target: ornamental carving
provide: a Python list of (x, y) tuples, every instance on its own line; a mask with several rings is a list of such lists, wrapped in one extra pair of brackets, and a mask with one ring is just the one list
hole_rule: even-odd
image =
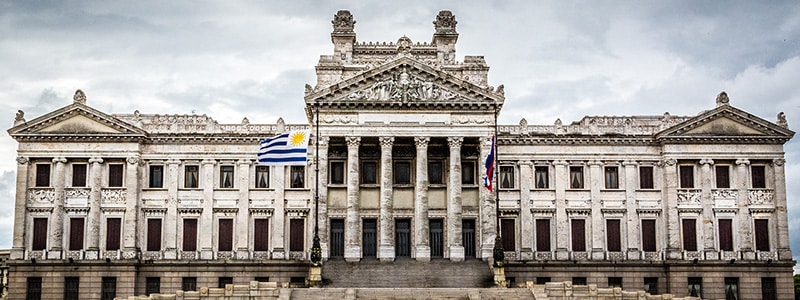
[(778, 158), (773, 160), (773, 164), (777, 166), (783, 166), (785, 163), (785, 159), (781, 158)]
[(28, 193), (29, 193), (29, 203), (38, 202), (46, 202), (53, 203), (55, 199), (55, 191), (52, 189), (29, 189)]
[(128, 164), (136, 165), (139, 161), (139, 157), (137, 156), (130, 156), (129, 158), (128, 156), (126, 160)]
[(381, 148), (390, 148), (393, 146), (394, 140), (396, 138), (392, 137), (379, 137), (379, 142), (381, 146)]
[(676, 159), (672, 158), (668, 158), (664, 160), (664, 163), (668, 166), (672, 166), (676, 165), (677, 161)]
[(417, 148), (424, 148), (428, 147), (428, 144), (430, 140), (430, 137), (415, 137), (414, 140), (415, 144)]
[(31, 161), (26, 157), (20, 156), (18, 156), (16, 160), (18, 164), (23, 165), (27, 164)]
[(449, 143), (450, 148), (459, 148), (462, 146), (463, 142), (463, 137), (448, 137), (447, 139), (448, 145)]
[(124, 203), (126, 198), (126, 190), (122, 189), (105, 189), (101, 191), (102, 199), (103, 203)]
[(80, 89), (77, 89), (73, 97), (73, 99), (75, 103), (86, 104), (86, 100), (87, 100), (85, 93)]
[(347, 10), (339, 10), (334, 17), (332, 21), (333, 29), (334, 27), (334, 32), (341, 33), (352, 33), (354, 28), (355, 21), (351, 13)]
[(345, 137), (345, 140), (347, 144), (348, 148), (355, 147), (359, 147), (361, 139), (361, 137)]
[(772, 190), (752, 190), (748, 192), (748, 203), (752, 205), (753, 204), (757, 205), (768, 204), (773, 204), (773, 196), (774, 194)]
[(323, 123), (328, 124), (357, 124), (358, 122), (357, 116), (353, 115), (328, 115), (320, 117), (320, 121)]
[(716, 200), (719, 199), (736, 199), (738, 194), (738, 190), (728, 189), (719, 189), (715, 190), (711, 190), (712, 198)]
[(68, 198), (88, 198), (89, 196), (90, 190), (88, 189), (68, 189), (65, 191), (67, 199)]
[(356, 91), (345, 97), (349, 100), (376, 101), (407, 101), (411, 100), (426, 101), (445, 101), (458, 99), (459, 95), (451, 91), (442, 88), (432, 81), (424, 81), (409, 73), (404, 69), (400, 74), (396, 74), (385, 78), (375, 83), (367, 89)]
[(682, 190), (678, 190), (677, 193), (678, 204), (700, 204), (701, 190), (697, 189), (684, 189)]
[(490, 116), (483, 116), (463, 115), (453, 115), (451, 118), (451, 122), (454, 124), (493, 124), (493, 118)]
[(445, 10), (440, 11), (433, 22), (435, 26), (435, 30), (437, 34), (440, 33), (457, 33), (456, 30), (457, 21), (451, 11)]

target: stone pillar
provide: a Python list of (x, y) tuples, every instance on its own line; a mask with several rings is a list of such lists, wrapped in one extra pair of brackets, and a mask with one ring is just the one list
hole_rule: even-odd
[(520, 206), (520, 241), (521, 239), (520, 256), (520, 260), (533, 260), (533, 237), (535, 233), (533, 226), (534, 222), (531, 210), (531, 186), (533, 175), (532, 161), (528, 160), (521, 160), (518, 162), (519, 170)]
[(791, 260), (792, 256), (790, 247), (789, 230), (788, 226), (786, 185), (784, 165), (785, 165), (785, 159), (781, 158), (773, 159), (774, 185), (774, 191), (775, 215), (777, 226), (776, 236), (777, 242), (778, 260)]
[(322, 251), (323, 258), (327, 259), (329, 255), (329, 235), (327, 207), (328, 179), (328, 153), (329, 137), (325, 136), (320, 136), (318, 140), (319, 158), (318, 157), (320, 179), (319, 177), (319, 200), (319, 217), (317, 221), (319, 225), (320, 246)]
[[(450, 164), (448, 191), (447, 219), (448, 235), (448, 242), (451, 261), (462, 261), (465, 259), (464, 248), (462, 238), (462, 181), (461, 158), (461, 149), (463, 142), (463, 137), (448, 137), (448, 141), (450, 152), (449, 158)], [(428, 232), (427, 227), (425, 232)]]
[(682, 259), (682, 253), (680, 229), (681, 225), (677, 209), (677, 193), (678, 185), (677, 160), (673, 158), (666, 158), (664, 161), (664, 180), (663, 184), (666, 198), (662, 205), (662, 209), (666, 214), (666, 230), (667, 236), (666, 259)]
[[(496, 202), (495, 193), (484, 187), (480, 187), (480, 219), (478, 224), (479, 228), (480, 236), (480, 257), (485, 261), (493, 259), (493, 248), (495, 243), (496, 231), (496, 209), (495, 204)], [(491, 150), (492, 141), (491, 137), (480, 138), (480, 157), (479, 161), (481, 173), (480, 179), (489, 176), (494, 177), (494, 174), (488, 174), (484, 163)]]
[(381, 185), (380, 208), (380, 234), (379, 255), (380, 261), (391, 261), (395, 259), (394, 236), (393, 199), (393, 166), (392, 149), (394, 141), (394, 137), (380, 137), (379, 141), (381, 149)]
[(234, 249), (236, 249), (235, 255), (236, 259), (250, 259), (250, 254), (248, 241), (250, 236), (249, 231), (249, 197), (250, 169), (251, 161), (248, 159), (238, 159), (237, 164), (236, 184), (238, 191), (238, 196), (237, 203), (238, 211), (235, 218), (234, 235)]
[(32, 228), (28, 229), (26, 209), (28, 189), (28, 172), (31, 166), (30, 161), (27, 157), (18, 156), (16, 160), (18, 164), (17, 166), (16, 193), (14, 213), (14, 218), (13, 239), (12, 250), (10, 256), (11, 259), (25, 259), (26, 240), (28, 236), (27, 232), (33, 232)]
[(737, 202), (738, 212), (736, 217), (739, 229), (734, 231), (739, 237), (738, 241), (739, 249), (742, 259), (748, 260), (752, 260), (756, 259), (753, 244), (753, 238), (751, 226), (752, 220), (748, 207), (748, 192), (750, 180), (749, 179), (749, 169), (750, 161), (747, 159), (736, 159), (737, 168), (736, 173), (737, 178), (736, 182), (737, 194)]
[(136, 240), (137, 232), (141, 228), (137, 228), (137, 219), (139, 208), (139, 193), (140, 189), (139, 185), (140, 157), (136, 155), (127, 158), (127, 164), (125, 183), (126, 189), (125, 212), (124, 211), (123, 228), (122, 245), (123, 249), (122, 254), (122, 258), (127, 259), (134, 259), (136, 256)]
[(566, 211), (566, 190), (569, 186), (569, 175), (567, 170), (568, 162), (564, 160), (557, 160), (553, 162), (555, 179), (554, 190), (555, 188), (555, 202), (556, 210), (555, 214), (556, 231), (554, 235), (556, 238), (556, 251), (555, 255), (557, 260), (569, 260), (571, 231), (570, 233), (569, 220)]
[(291, 169), (287, 166), (270, 166), (270, 188), (272, 186), (275, 194), (274, 198), (271, 230), (272, 238), (270, 242), (272, 249), (272, 258), (280, 260), (289, 258), (285, 236), (289, 224), (286, 222), (285, 199), (286, 173)]
[(50, 223), (50, 244), (49, 242), (50, 249), (47, 255), (47, 259), (61, 259), (63, 256), (62, 252), (65, 248), (66, 240), (63, 236), (63, 229), (65, 225), (64, 214), (65, 186), (66, 181), (65, 176), (65, 163), (68, 161), (63, 157), (56, 157), (51, 160), (55, 165), (54, 174), (52, 182), (52, 186), (54, 187), (54, 196), (53, 211), (49, 221)]
[(602, 210), (602, 204), (600, 191), (605, 188), (604, 174), (601, 161), (596, 160), (588, 162), (589, 168), (589, 177), (585, 182), (589, 183), (592, 215), (589, 233), (590, 231), (592, 236), (589, 240), (591, 244), (589, 247), (592, 251), (591, 256), (593, 260), (601, 260), (605, 259), (605, 219)]
[(359, 211), (359, 155), (360, 137), (346, 137), (348, 153), (347, 168), (347, 207), (345, 225), (345, 261), (359, 261), (362, 254), (360, 240), (361, 225)]
[(86, 259), (99, 259), (99, 246), (101, 217), (102, 187), (102, 176), (103, 172), (102, 167), (103, 159), (98, 157), (94, 157), (89, 160), (91, 167), (89, 177), (90, 192), (89, 197), (89, 203), (90, 209), (87, 218), (87, 227), (88, 237), (86, 241)]
[(429, 180), (428, 182), (427, 150), (430, 137), (415, 137), (416, 153), (415, 183), (414, 228), (414, 236), (415, 256), (417, 260), (424, 261), (429, 261), (430, 257), (429, 232), (428, 195)]
[(638, 217), (637, 208), (636, 190), (638, 186), (638, 179), (636, 170), (637, 164), (635, 161), (627, 160), (623, 162), (623, 169), (625, 196), (625, 203), (626, 211), (625, 215), (626, 221), (626, 231), (622, 231), (621, 235), (626, 237), (627, 246), (623, 246), (627, 251), (627, 259), (632, 260), (636, 260), (641, 259), (639, 250), (640, 240), (640, 222)]
[[(177, 217), (177, 206), (179, 169), (180, 160), (169, 160), (166, 162), (167, 166), (167, 180), (170, 184), (167, 185), (167, 198), (165, 202), (166, 212), (162, 221), (163, 241), (162, 245), (163, 257), (165, 259), (177, 259)], [(208, 236), (211, 236), (211, 231), (208, 231)]]
[[(214, 167), (217, 161), (210, 159), (206, 159), (201, 162), (200, 176), (199, 180), (203, 190), (202, 193), (201, 205), (202, 209), (200, 217), (198, 221), (198, 248), (200, 251), (200, 258), (205, 260), (214, 259), (213, 244), (213, 210), (214, 204), (213, 195), (214, 179), (213, 181)], [(175, 182), (167, 180), (169, 186), (178, 186), (177, 178), (174, 178)], [(272, 230), (273, 233), (281, 230)], [(271, 227), (274, 228), (283, 228), (281, 227)]]
[(702, 237), (703, 243), (704, 255), (705, 259), (715, 260), (719, 259), (719, 252), (715, 250), (716, 246), (715, 241), (716, 234), (714, 213), (713, 212), (714, 200), (711, 194), (712, 190), (716, 183), (713, 175), (712, 168), (714, 161), (710, 159), (700, 159), (701, 169), (701, 182), (700, 186), (701, 190), (702, 219), (698, 234)]

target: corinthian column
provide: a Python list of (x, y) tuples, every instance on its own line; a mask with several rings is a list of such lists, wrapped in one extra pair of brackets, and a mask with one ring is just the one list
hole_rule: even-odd
[[(480, 258), (487, 260), (492, 258), (493, 249), (496, 235), (496, 220), (495, 193), (483, 187), (480, 187), (480, 218), (479, 222), (480, 238)], [(479, 163), (481, 163), (481, 178), (488, 176), (493, 176), (493, 174), (487, 174), (487, 170), (482, 164), (490, 153), (492, 141), (490, 137), (485, 137), (480, 139), (480, 158)]]
[(102, 196), (102, 167), (103, 159), (98, 157), (94, 157), (89, 160), (91, 166), (89, 180), (90, 188), (89, 201), (90, 209), (87, 217), (88, 233), (86, 259), (95, 259), (99, 258), (99, 248), (101, 208)]
[(16, 193), (14, 213), (13, 244), (10, 259), (25, 259), (25, 241), (28, 235), (25, 233), (34, 231), (32, 229), (26, 230), (27, 225), (26, 218), (26, 205), (28, 190), (28, 171), (30, 167), (30, 161), (27, 157), (19, 156), (17, 159), (18, 165), (16, 183)]
[(64, 217), (65, 182), (65, 163), (68, 161), (63, 157), (57, 157), (52, 160), (55, 164), (54, 177), (53, 176), (54, 197), (53, 210), (50, 222), (51, 226), (50, 235), (50, 250), (47, 256), (48, 259), (61, 259), (65, 241), (63, 237)]
[(359, 196), (359, 155), (360, 137), (346, 137), (346, 141), (348, 150), (347, 173), (347, 202), (345, 240), (345, 261), (359, 261), (361, 256), (360, 235)]
[(140, 229), (136, 228), (139, 203), (139, 170), (140, 156), (131, 156), (127, 158), (128, 167), (126, 171), (126, 175), (125, 184), (127, 193), (125, 203), (124, 223), (123, 240), (123, 259), (131, 259), (135, 258), (136, 250), (136, 232)]
[(323, 258), (328, 258), (329, 254), (329, 236), (327, 207), (328, 183), (328, 154), (329, 136), (320, 136), (318, 141), (319, 153), (318, 164), (319, 162), (319, 173), (320, 175), (318, 189), (319, 187), (319, 205), (318, 210), (319, 217), (317, 220), (319, 227), (320, 246), (322, 251)]
[(392, 156), (392, 150), (394, 137), (380, 137), (379, 140), (381, 148), (381, 185), (380, 208), (380, 236), (379, 257), (381, 261), (391, 261), (395, 259), (394, 238), (394, 226), (392, 209), (393, 205), (393, 179)]
[(756, 259), (755, 252), (753, 252), (753, 239), (751, 227), (752, 220), (748, 208), (748, 203), (749, 171), (750, 160), (746, 159), (739, 159), (735, 162), (737, 166), (736, 174), (737, 178), (736, 183), (738, 191), (737, 196), (737, 205), (738, 209), (737, 218), (738, 223), (739, 249), (744, 260), (752, 260)]
[(666, 253), (668, 259), (682, 259), (680, 228), (681, 225), (677, 209), (677, 191), (678, 185), (677, 160), (673, 158), (668, 158), (664, 160), (664, 188), (666, 191), (666, 197), (663, 208), (666, 213), (667, 229), (667, 244)]
[(430, 261), (429, 231), (428, 200), (428, 184), (427, 150), (430, 137), (415, 137), (416, 153), (415, 211), (414, 218), (415, 225), (414, 228), (414, 240), (416, 259), (422, 261)]
[(451, 261), (463, 261), (465, 255), (462, 240), (462, 199), (461, 195), (462, 191), (461, 148), (463, 141), (463, 137), (448, 137), (448, 142), (450, 150), (450, 154), (449, 158), (450, 164), (448, 191), (449, 196), (448, 200), (447, 211), (448, 242)]
[(789, 233), (787, 211), (786, 186), (784, 166), (785, 162), (784, 158), (778, 158), (773, 160), (774, 184), (774, 199), (777, 224), (777, 249), (780, 260), (791, 260), (792, 258), (789, 242)]

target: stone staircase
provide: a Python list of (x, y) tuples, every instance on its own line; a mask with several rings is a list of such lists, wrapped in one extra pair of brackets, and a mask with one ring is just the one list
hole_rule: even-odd
[(341, 260), (330, 260), (325, 262), (322, 269), (323, 287), (330, 288), (482, 288), (491, 286), (493, 275), (488, 263), (478, 260), (469, 260), (458, 262), (442, 259), (434, 259), (428, 262), (422, 262), (411, 259), (398, 259), (392, 262), (384, 262), (374, 259), (364, 259), (360, 262), (352, 263)]
[(311, 288), (309, 289), (297, 289), (293, 290), (289, 299), (302, 299), (306, 300), (327, 299), (360, 300), (382, 299), (403, 300), (427, 299), (448, 300), (532, 300), (536, 299), (528, 288), (510, 288), (506, 289), (488, 288), (345, 288), (325, 288), (319, 289)]

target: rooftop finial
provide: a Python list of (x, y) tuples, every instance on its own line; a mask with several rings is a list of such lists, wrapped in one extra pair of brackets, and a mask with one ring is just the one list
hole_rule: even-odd
[(452, 12), (447, 10), (442, 10), (444, 11), (440, 11), (436, 17), (436, 19), (433, 23), (435, 26), (435, 33), (456, 33), (456, 26), (457, 22)]
[(334, 30), (334, 33), (354, 33), (354, 25), (356, 22), (353, 18), (352, 14), (347, 10), (339, 10), (334, 17), (332, 21), (333, 26)]
[(717, 96), (716, 100), (717, 106), (728, 105), (729, 105), (729, 98), (726, 92), (723, 91)]
[(86, 104), (86, 96), (84, 92), (80, 89), (77, 89), (73, 97), (75, 103)]

